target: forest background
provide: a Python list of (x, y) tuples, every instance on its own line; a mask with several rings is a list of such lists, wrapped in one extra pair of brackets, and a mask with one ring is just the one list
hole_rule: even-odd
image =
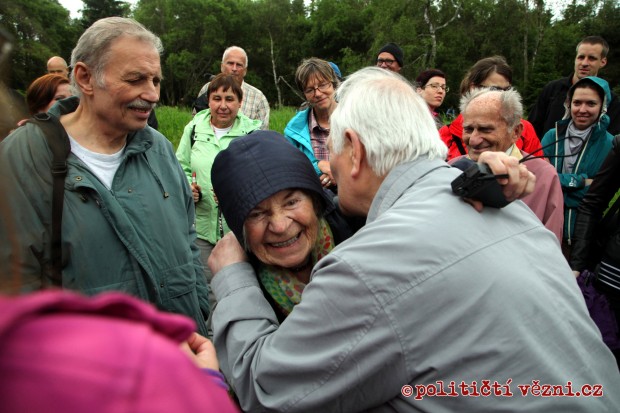
[(521, 92), (528, 107), (534, 103), (541, 89), (548, 81), (569, 75), (573, 68), (576, 44), (587, 35), (601, 35), (611, 44), (608, 65), (600, 73), (620, 95), (620, 2), (616, 0), (571, 0), (564, 2), (537, 0), (140, 0), (133, 4), (115, 0), (84, 0), (81, 17), (72, 19), (69, 12), (55, 0), (11, 0), (0, 3), (0, 26), (12, 35), (14, 46), (10, 73), (2, 74), (14, 89), (24, 91), (31, 81), (44, 73), (47, 59), (54, 55), (61, 55), (69, 61), (71, 51), (83, 31), (99, 18), (110, 16), (133, 17), (161, 37), (165, 49), (162, 59), (163, 75), (161, 104), (169, 106), (189, 106), (211, 74), (219, 74), (222, 52), (229, 45), (243, 46), (249, 57), (248, 73), (245, 80), (263, 91), (274, 110), (283, 106), (298, 106), (304, 100), (294, 86), (294, 72), (301, 59), (314, 56), (338, 63), (344, 77), (364, 66), (372, 65), (380, 46), (392, 40), (404, 49), (405, 63), (402, 74), (412, 82), (419, 72), (427, 68), (439, 68), (445, 72), (450, 90), (441, 109), (458, 108), (459, 84), (467, 69), (480, 58), (493, 55), (503, 55), (514, 70), (513, 85)]

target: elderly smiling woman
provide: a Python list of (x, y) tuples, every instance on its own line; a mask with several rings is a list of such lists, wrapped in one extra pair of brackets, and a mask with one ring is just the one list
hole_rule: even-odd
[(332, 250), (334, 246), (352, 235), (351, 227), (340, 214), (329, 193), (324, 190), (308, 158), (274, 131), (258, 131), (235, 140), (215, 158), (211, 175), (214, 190), (227, 223), (239, 242), (245, 249), (259, 278), (260, 283), (280, 320), (286, 317), (301, 299), (301, 294), (310, 277), (311, 271), (315, 263)]

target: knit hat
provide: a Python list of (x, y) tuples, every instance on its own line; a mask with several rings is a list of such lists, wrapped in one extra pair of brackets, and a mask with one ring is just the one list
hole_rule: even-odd
[(293, 188), (300, 188), (318, 194), (326, 206), (331, 204), (331, 200), (324, 191), (311, 163), (307, 157), (277, 132), (267, 130), (256, 131), (246, 136), (234, 139), (226, 150), (220, 152), (215, 158), (211, 173), (212, 183), (221, 210), (227, 223), (239, 241), (243, 246), (243, 226), (248, 213), (264, 200), (282, 190)]
[(396, 44), (392, 42), (391, 42), (385, 45), (381, 48), (377, 54), (378, 55), (384, 52), (386, 52), (392, 54), (399, 65), (400, 67), (404, 66), (403, 62), (404, 58), (404, 54), (402, 49)]

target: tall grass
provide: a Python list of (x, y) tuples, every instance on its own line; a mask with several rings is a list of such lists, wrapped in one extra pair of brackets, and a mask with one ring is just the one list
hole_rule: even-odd
[[(184, 128), (192, 118), (191, 109), (183, 107), (160, 106), (155, 109), (159, 125), (159, 131), (170, 140), (175, 150), (182, 136)], [(280, 109), (271, 109), (270, 114), (270, 129), (278, 132), (283, 133), (285, 127), (288, 122), (296, 113), (296, 108), (292, 107), (284, 107)]]
[(271, 109), (270, 114), (269, 124), (269, 128), (282, 134), (286, 125), (293, 117), (296, 114), (297, 108), (293, 107), (283, 107), (279, 109)]
[(182, 136), (184, 128), (192, 118), (191, 109), (189, 108), (182, 107), (158, 106), (155, 110), (159, 126), (159, 131), (172, 143), (175, 150)]

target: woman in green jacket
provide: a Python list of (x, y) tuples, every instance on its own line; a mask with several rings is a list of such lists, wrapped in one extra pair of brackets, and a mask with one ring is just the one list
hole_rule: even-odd
[[(260, 128), (261, 121), (248, 118), (240, 110), (243, 94), (242, 88), (232, 75), (220, 74), (211, 81), (207, 91), (209, 109), (198, 112), (185, 128), (177, 150), (176, 155), (191, 185), (196, 209), (197, 244), (201, 252), (201, 259), (209, 284), (212, 277), (207, 265), (208, 258), (214, 245), (229, 229), (221, 214), (212, 188), (211, 177), (211, 168), (216, 155), (227, 147), (233, 139), (247, 134)], [(215, 297), (210, 292), (209, 297), (211, 306), (215, 305)]]

